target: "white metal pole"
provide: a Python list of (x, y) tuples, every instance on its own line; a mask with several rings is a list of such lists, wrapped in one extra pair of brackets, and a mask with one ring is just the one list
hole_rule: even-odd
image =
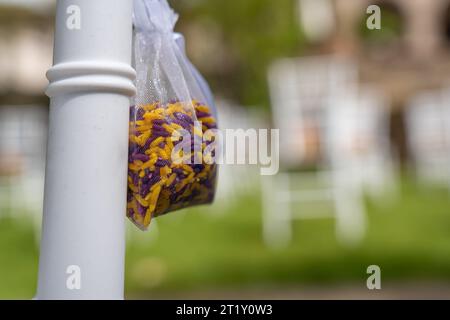
[(133, 82), (136, 73), (131, 67), (132, 19), (132, 0), (59, 0), (57, 4), (54, 57), (54, 65), (48, 72), (49, 86), (46, 94), (51, 98), (46, 170), (43, 225), (41, 245), (37, 299), (123, 299), (125, 237), (126, 187), (129, 105), (129, 97), (135, 93)]

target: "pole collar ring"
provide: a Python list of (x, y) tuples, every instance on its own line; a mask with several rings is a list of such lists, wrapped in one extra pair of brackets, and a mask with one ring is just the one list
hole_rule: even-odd
[(103, 92), (116, 93), (131, 97), (136, 94), (136, 88), (133, 82), (136, 76), (135, 70), (126, 63), (98, 61), (76, 61), (57, 64), (48, 70), (46, 75), (50, 83), (46, 91), (46, 96), (53, 97), (59, 95), (71, 93), (90, 92)]

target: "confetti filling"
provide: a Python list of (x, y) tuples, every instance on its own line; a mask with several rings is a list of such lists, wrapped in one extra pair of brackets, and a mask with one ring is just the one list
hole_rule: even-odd
[[(217, 168), (216, 164), (208, 164), (203, 161), (208, 157), (214, 156), (214, 151), (208, 154), (204, 151), (212, 141), (211, 139), (201, 139), (206, 130), (218, 128), (215, 119), (211, 114), (209, 107), (196, 101), (187, 103), (177, 102), (165, 104), (156, 103), (140, 106), (134, 106), (130, 108), (130, 121), (128, 177), (127, 215), (141, 230), (146, 230), (150, 224), (151, 218), (179, 209), (195, 205), (211, 203), (214, 197)], [(180, 132), (184, 130), (190, 133), (191, 141), (190, 153), (185, 154), (180, 150), (178, 161), (172, 161), (172, 151), (182, 139), (177, 139), (174, 131)], [(197, 120), (202, 124), (201, 129), (196, 126), (192, 112), (194, 107)], [(194, 137), (200, 138), (201, 148), (195, 148)], [(202, 155), (200, 163), (194, 159), (196, 152), (198, 158), (200, 150)]]

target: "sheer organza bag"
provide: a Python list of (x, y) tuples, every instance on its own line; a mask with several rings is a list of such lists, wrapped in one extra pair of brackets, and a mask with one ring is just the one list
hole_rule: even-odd
[(137, 93), (130, 108), (130, 126), (129, 149), (127, 216), (141, 229), (146, 230), (152, 218), (179, 209), (195, 205), (211, 203), (214, 197), (216, 186), (217, 166), (214, 162), (214, 148), (210, 148), (214, 140), (214, 136), (206, 133), (217, 128), (216, 111), (213, 106), (213, 100), (206, 83), (187, 58), (184, 51), (184, 41), (180, 45), (180, 38), (174, 34), (173, 29), (178, 17), (169, 6), (166, 0), (134, 0), (134, 64), (137, 74), (136, 84)]

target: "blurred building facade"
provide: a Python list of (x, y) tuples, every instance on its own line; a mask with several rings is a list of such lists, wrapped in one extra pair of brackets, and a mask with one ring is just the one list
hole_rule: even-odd
[(44, 94), (47, 83), (45, 72), (51, 66), (52, 58), (53, 24), (53, 10), (42, 10), (50, 8), (50, 2), (27, 2), (25, 7), (20, 1), (16, 3), (1, 1), (0, 6), (0, 157), (0, 216), (6, 215), (10, 212), (27, 212), (31, 211), (39, 217), (42, 204), (43, 179), (45, 160), (45, 151), (48, 116), (48, 101)]
[[(450, 59), (450, 1), (446, 0), (429, 1), (425, 0), (363, 0), (359, 1), (337, 0), (299, 0), (299, 17), (305, 34), (312, 44), (308, 54), (328, 53), (346, 57), (358, 64), (360, 81), (377, 87), (390, 101), (391, 123), (391, 136), (395, 151), (400, 160), (406, 161), (411, 153), (407, 148), (404, 114), (415, 94), (424, 90), (443, 88), (449, 85)], [(366, 19), (371, 15), (365, 11), (371, 5), (378, 5), (381, 10), (381, 30), (367, 30)], [(319, 19), (305, 18), (312, 16), (327, 17), (330, 22), (325, 24)]]

